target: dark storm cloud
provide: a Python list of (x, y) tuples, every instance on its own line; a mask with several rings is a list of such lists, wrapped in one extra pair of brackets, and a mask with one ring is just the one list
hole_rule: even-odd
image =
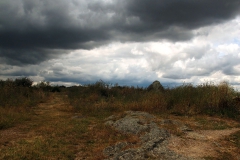
[[(91, 49), (108, 43), (111, 41), (120, 41), (124, 42), (131, 41), (152, 41), (160, 39), (164, 39), (173, 41), (190, 40), (194, 35), (191, 30), (204, 26), (219, 23), (234, 18), (239, 12), (240, 8), (240, 4), (239, 0), (151, 0), (117, 0), (108, 2), (104, 1), (66, 0), (1, 0), (0, 5), (0, 55), (5, 63), (17, 65), (24, 64), (36, 64), (50, 58), (67, 52), (72, 49)], [(57, 53), (56, 50), (63, 50)]]
[(0, 75), (1, 76), (6, 76), (10, 77), (15, 76), (13, 77), (21, 76), (19, 77), (23, 76), (22, 77), (28, 76), (26, 77), (33, 76), (37, 76), (38, 67), (36, 65), (32, 65), (31, 67), (14, 66), (10, 65), (0, 65), (1, 70)]
[(159, 0), (152, 0), (148, 1), (144, 0), (129, 0), (128, 3), (128, 14), (130, 14), (139, 17), (142, 21), (146, 23), (155, 24), (156, 27), (167, 28), (170, 26), (179, 26), (190, 29), (197, 28), (202, 26), (220, 22), (228, 19), (233, 17), (239, 13), (239, 9), (240, 1), (238, 0), (228, 0), (230, 1), (222, 0)]
[(25, 64), (37, 64), (40, 62), (50, 59), (55, 58), (59, 55), (65, 53), (61, 50), (51, 49), (42, 49), (36, 48), (22, 49), (17, 48), (11, 49), (6, 48), (2, 49), (0, 47), (0, 62), (3, 64), (10, 64), (14, 65), (21, 66)]

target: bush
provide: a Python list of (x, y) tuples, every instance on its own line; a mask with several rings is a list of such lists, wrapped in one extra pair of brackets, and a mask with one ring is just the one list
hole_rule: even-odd
[(29, 87), (31, 87), (33, 82), (32, 80), (26, 77), (22, 78), (16, 79), (15, 80), (14, 82), (16, 86)]
[(0, 96), (0, 107), (30, 107), (35, 105), (41, 101), (45, 100), (47, 97), (47, 93), (46, 93), (41, 90), (37, 88), (31, 87), (30, 84), (32, 84), (32, 81), (27, 78), (23, 78), (21, 79), (11, 80), (9, 79), (5, 81), (0, 80), (0, 91), (1, 89)]
[(52, 85), (51, 87), (50, 82), (46, 81), (42, 81), (40, 82), (33, 87), (35, 87), (43, 90), (44, 91), (51, 91), (52, 89)]

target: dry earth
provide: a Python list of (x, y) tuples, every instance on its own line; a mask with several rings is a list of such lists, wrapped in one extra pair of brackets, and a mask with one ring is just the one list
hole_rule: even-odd
[[(62, 130), (67, 129), (71, 129), (75, 127), (71, 122), (75, 115), (77, 120), (81, 119), (80, 114), (76, 114), (71, 111), (71, 107), (68, 102), (66, 95), (57, 93), (52, 95), (48, 102), (39, 104), (38, 106), (34, 107), (34, 111), (35, 115), (32, 116), (31, 120), (8, 129), (0, 130), (0, 159), (11, 159), (9, 154), (17, 154), (17, 152), (21, 152), (28, 153), (28, 149), (30, 150), (33, 141), (39, 138), (43, 142), (51, 136), (53, 137), (61, 131), (56, 131), (60, 124), (66, 124)], [(225, 154), (225, 160), (228, 155), (232, 159), (240, 160), (240, 149), (235, 146), (228, 137), (230, 135), (240, 130), (240, 123), (230, 120), (224, 119), (220, 119), (229, 125), (226, 129), (218, 130), (213, 129), (211, 130), (205, 130), (204, 126), (198, 127), (192, 118), (181, 120), (181, 118), (176, 120), (186, 124), (192, 125), (194, 130), (182, 132), (178, 135), (170, 131), (171, 134), (168, 145), (169, 149), (178, 154), (191, 158), (212, 157), (212, 159), (221, 159)], [(70, 158), (62, 158), (65, 159), (103, 159), (102, 152), (103, 148), (98, 149), (84, 150), (86, 142), (91, 141), (80, 137), (73, 138), (77, 135), (66, 132), (63, 136), (58, 137), (57, 141), (65, 141), (61, 146), (63, 148), (66, 142), (67, 147), (73, 150), (72, 155), (68, 156)], [(45, 159), (62, 159), (60, 153), (54, 153), (54, 155), (48, 153), (42, 157)], [(98, 122), (90, 121), (87, 127), (89, 131), (93, 131), (97, 134), (94, 128)], [(109, 140), (106, 140), (111, 135), (103, 137), (106, 139), (95, 139), (96, 145), (92, 145), (99, 147), (99, 144)], [(26, 143), (24, 144), (31, 145), (24, 150), (21, 148), (21, 142), (23, 139)], [(85, 138), (90, 138), (92, 134), (85, 134)], [(7, 152), (10, 148), (17, 151)], [(61, 152), (61, 148), (55, 152)], [(176, 117), (169, 117), (172, 119), (176, 119)], [(159, 117), (159, 122), (161, 121), (161, 117)], [(207, 117), (210, 122), (211, 118)], [(107, 147), (107, 144), (102, 146)], [(102, 156), (95, 156), (100, 155)]]
[(219, 157), (219, 154), (223, 154), (226, 153), (233, 156), (230, 158), (229, 156), (229, 159), (235, 158), (236, 160), (240, 159), (239, 149), (227, 142), (224, 138), (240, 130), (239, 128), (231, 128), (233, 129), (215, 130), (202, 130), (190, 132), (186, 133), (185, 135), (180, 137), (176, 136), (171, 136), (169, 144), (169, 148), (175, 151), (176, 153), (195, 158), (198, 157)]

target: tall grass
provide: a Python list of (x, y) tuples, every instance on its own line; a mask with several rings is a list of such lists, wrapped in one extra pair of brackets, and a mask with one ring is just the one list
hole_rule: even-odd
[(222, 82), (222, 83), (215, 85), (212, 83), (206, 83), (199, 85), (195, 87), (193, 85), (189, 84), (185, 84), (179, 87), (174, 88), (168, 91), (168, 105), (174, 110), (180, 114), (197, 114), (201, 113), (213, 115), (218, 114), (216, 115), (221, 115), (230, 117), (234, 117), (238, 115), (240, 109), (238, 103), (235, 102), (234, 98), (237, 94), (231, 86), (226, 82)]
[(41, 90), (41, 89), (31, 87), (17, 86), (12, 80), (8, 80), (6, 81), (1, 81), (0, 88), (0, 106), (3, 107), (29, 107), (33, 106), (41, 101), (46, 98), (46, 93)]
[(74, 87), (68, 89), (68, 93), (70, 102), (75, 108), (75, 109), (80, 111), (84, 114), (100, 115), (104, 113), (108, 115), (114, 112), (119, 112), (127, 110), (132, 110), (147, 111), (147, 112), (160, 114), (165, 113), (170, 113), (180, 115), (192, 115), (199, 114), (216, 115), (228, 117), (233, 118), (239, 118), (240, 103), (236, 102), (234, 98), (237, 94), (237, 93), (227, 82), (223, 82), (218, 84), (210, 83), (206, 83), (196, 86), (191, 85), (193, 84), (184, 84), (180, 86), (166, 89), (162, 92), (150, 91), (144, 88), (127, 87), (114, 86), (108, 85), (101, 81), (86, 86)]
[(30, 79), (26, 78), (22, 78), (22, 79), (11, 80), (9, 79), (5, 81), (0, 80), (0, 129), (8, 128), (13, 126), (16, 123), (22, 122), (23, 121), (29, 119), (31, 112), (30, 108), (35, 106), (36, 105), (40, 102), (44, 101), (47, 97), (47, 93), (43, 91), (40, 89), (32, 87), (31, 86), (32, 81)]

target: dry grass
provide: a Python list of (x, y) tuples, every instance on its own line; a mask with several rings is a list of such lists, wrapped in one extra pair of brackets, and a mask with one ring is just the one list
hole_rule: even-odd
[(31, 110), (30, 110), (26, 108), (16, 108), (18, 107), (10, 108), (1, 108), (0, 106), (0, 130), (12, 127), (16, 124), (21, 123), (28, 120), (31, 120), (32, 113)]
[(233, 90), (229, 84), (225, 82), (215, 85), (211, 83), (208, 83), (197, 86), (193, 86), (190, 84), (184, 84), (181, 86), (169, 89), (165, 89), (165, 91), (161, 92), (147, 91), (147, 89), (130, 87), (110, 87), (101, 81), (95, 84), (89, 85), (85, 87), (73, 87), (68, 89), (68, 94), (71, 105), (76, 109), (87, 114), (94, 114), (107, 115), (113, 114), (115, 112), (121, 112), (125, 110), (134, 110), (145, 111), (151, 113), (160, 114), (165, 113), (178, 115), (183, 116), (200, 115), (215, 115), (223, 117), (228, 117), (236, 119), (240, 119), (239, 115), (240, 113), (240, 103), (234, 99), (239, 93)]
[(240, 148), (240, 130), (239, 132), (232, 134), (229, 138), (229, 140), (233, 143), (238, 147)]
[[(30, 120), (32, 115), (31, 108), (37, 105), (41, 102), (46, 101), (48, 97), (49, 97), (47, 92), (45, 92), (38, 88), (29, 87), (29, 86), (20, 85), (18, 84), (22, 81), (20, 79), (13, 81), (14, 80), (0, 81), (0, 130), (8, 128), (13, 126), (16, 124), (24, 122), (22, 121)], [(23, 81), (28, 81), (29, 80), (24, 78)]]

